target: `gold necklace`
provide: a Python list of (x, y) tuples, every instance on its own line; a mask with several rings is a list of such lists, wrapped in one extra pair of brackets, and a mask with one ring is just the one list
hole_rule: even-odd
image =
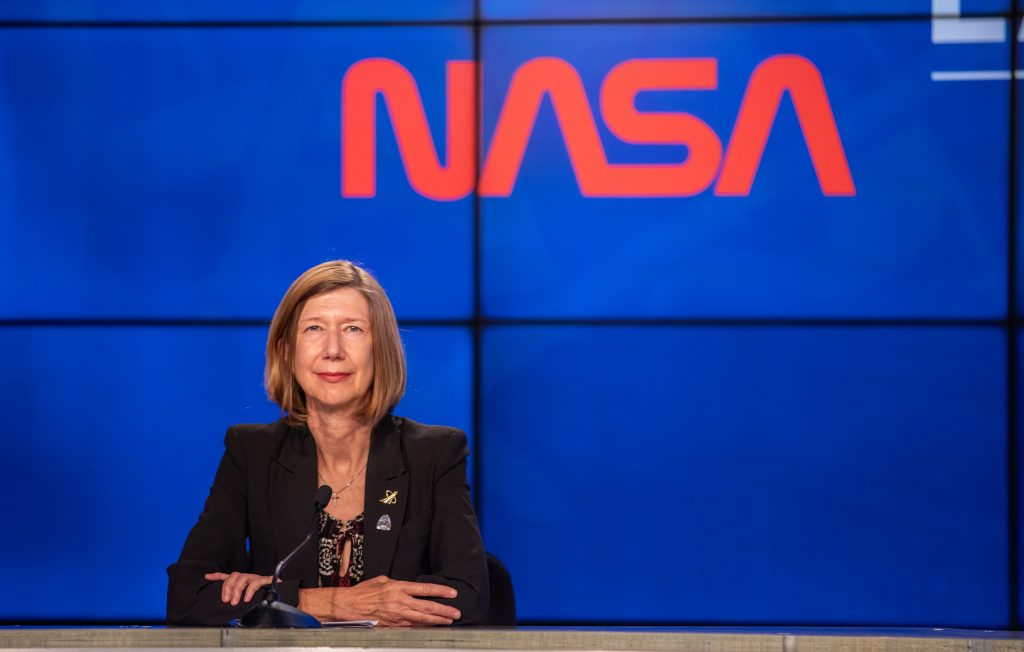
[[(340, 490), (332, 493), (332, 500), (337, 501), (342, 493), (350, 487), (354, 482), (363, 472), (367, 465), (365, 462), (361, 469), (353, 476), (348, 481)], [(326, 484), (322, 476), (318, 470), (318, 479), (321, 484)]]

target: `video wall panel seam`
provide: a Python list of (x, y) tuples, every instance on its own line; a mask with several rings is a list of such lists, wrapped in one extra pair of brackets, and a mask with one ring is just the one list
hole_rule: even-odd
[[(472, 195), (473, 243), (472, 370), (472, 393), (473, 451), (476, 461), (473, 467), (473, 493), (472, 498), (481, 531), (484, 523), (484, 505), (481, 497), (485, 480), (481, 471), (483, 464), (482, 407), (482, 370), (481, 366), (482, 344), (482, 272), (481, 204), (479, 192), (473, 191)], [(481, 45), (482, 32), (481, 25), (481, 0), (473, 0), (474, 17), (472, 35), (473, 42), (472, 47), (475, 79), (473, 105), (473, 130), (478, 143), (482, 143), (482, 70)], [(479, 187), (482, 152), (478, 144), (473, 149), (473, 161), (474, 189)]]
[[(399, 327), (434, 327), (547, 326), (596, 326), (706, 327), (710, 326), (793, 327), (876, 327), (979, 327), (1006, 326), (1008, 319), (878, 318), (713, 318), (572, 318), (568, 319), (516, 318), (484, 318), (474, 319), (398, 319)], [(49, 327), (220, 327), (228, 328), (249, 327), (266, 328), (271, 323), (267, 320), (122, 318), (112, 319), (29, 319), (0, 319), (0, 328)], [(1011, 320), (1011, 328), (1024, 327), (1024, 320), (1016, 318)]]
[[(484, 27), (555, 26), (563, 27), (597, 25), (619, 26), (644, 25), (761, 24), (794, 23), (837, 23), (860, 22), (895, 22), (929, 20), (942, 16), (938, 14), (922, 13), (915, 14), (823, 15), (783, 16), (713, 17), (661, 18), (587, 18), (565, 19), (488, 19), (482, 23)], [(1010, 18), (1011, 11), (972, 14), (970, 18)]]
[(225, 28), (250, 29), (278, 28), (285, 29), (330, 28), (406, 28), (473, 27), (476, 23), (470, 20), (409, 21), (376, 21), (370, 22), (348, 21), (256, 21), (247, 22), (227, 21), (54, 21), (0, 21), (0, 29), (123, 29), (189, 29), (198, 28), (221, 29)]
[[(360, 28), (393, 27), (429, 28), (434, 27), (470, 27), (475, 28), (496, 27), (539, 26), (569, 27), (583, 25), (674, 25), (697, 24), (745, 24), (887, 22), (915, 21), (946, 17), (939, 12), (893, 14), (738, 16), (703, 17), (563, 18), (433, 20), (385, 20), (363, 21), (353, 20), (239, 21), (189, 20), (166, 21), (156, 20), (103, 20), (97, 21), (75, 20), (0, 20), (0, 29), (25, 28), (140, 28), (166, 29), (187, 28), (296, 28)], [(971, 18), (1011, 18), (1014, 14), (1014, 9), (1003, 12), (985, 12), (969, 14)]]
[(1018, 188), (1017, 169), (1018, 163), (1017, 104), (1019, 100), (1019, 81), (1014, 77), (1019, 65), (1018, 56), (1019, 44), (1013, 42), (1014, 27), (1021, 22), (1021, 12), (1018, 3), (1014, 2), (1011, 9), (1009, 58), (1010, 84), (1009, 94), (1008, 157), (1007, 275), (1007, 318), (1006, 329), (1007, 351), (1007, 450), (1008, 572), (1008, 620), (1010, 628), (1016, 630), (1020, 628), (1020, 541), (1018, 530), (1020, 523), (1020, 482), (1018, 462), (1019, 440), (1018, 416), (1020, 408), (1017, 402), (1019, 377), (1018, 370), (1018, 328), (1020, 324), (1016, 299), (1018, 266), (1017, 235), (1017, 198)]

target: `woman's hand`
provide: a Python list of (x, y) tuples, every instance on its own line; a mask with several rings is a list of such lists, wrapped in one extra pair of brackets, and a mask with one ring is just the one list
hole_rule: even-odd
[(242, 599), (249, 603), (258, 590), (264, 585), (272, 582), (272, 576), (262, 576), (253, 574), (234, 572), (230, 574), (216, 572), (203, 575), (205, 579), (213, 581), (223, 580), (221, 596), (222, 601), (236, 607)]
[(415, 596), (453, 598), (457, 596), (457, 591), (451, 587), (435, 584), (393, 580), (385, 576), (379, 576), (350, 587), (315, 589), (303, 589), (299, 591), (299, 608), (323, 620), (377, 620), (382, 626), (404, 626), (449, 625), (462, 616), (457, 609), (429, 600), (419, 599)]

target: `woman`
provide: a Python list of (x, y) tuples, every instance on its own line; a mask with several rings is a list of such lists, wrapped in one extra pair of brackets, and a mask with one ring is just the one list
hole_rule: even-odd
[(405, 360), (392, 307), (381, 286), (368, 272), (347, 261), (330, 261), (308, 270), (292, 284), (275, 312), (268, 336), (265, 379), (268, 394), (288, 416), (270, 425), (237, 425), (227, 430), (224, 455), (202, 514), (187, 539), (179, 560), (169, 568), (168, 623), (174, 625), (224, 625), (248, 611), (261, 586), (270, 582), (275, 565), (306, 536), (313, 515), (316, 487), (327, 484), (335, 491), (319, 523), (319, 546), (309, 545), (282, 571), (280, 598), (322, 620), (378, 620), (381, 625), (440, 625), (481, 623), (488, 606), (488, 578), (484, 551), (465, 476), (467, 449), (465, 434), (455, 429), (424, 425), (389, 414), (405, 390)]

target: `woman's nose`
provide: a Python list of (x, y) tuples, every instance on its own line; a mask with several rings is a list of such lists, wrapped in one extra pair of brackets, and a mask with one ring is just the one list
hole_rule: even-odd
[(342, 337), (340, 331), (334, 330), (332, 329), (327, 332), (325, 356), (329, 358), (339, 358), (343, 357)]

